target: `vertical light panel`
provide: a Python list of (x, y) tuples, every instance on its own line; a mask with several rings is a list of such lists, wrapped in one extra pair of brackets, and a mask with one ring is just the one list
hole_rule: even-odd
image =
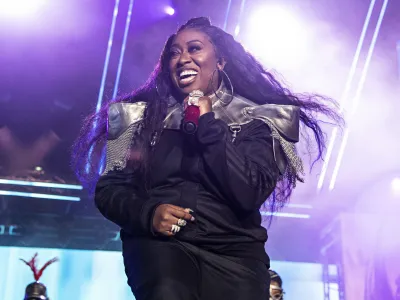
[[(354, 55), (353, 60), (347, 79), (344, 91), (341, 98), (339, 103), (340, 107), (340, 112), (343, 113), (344, 104), (348, 98), (349, 93), (351, 89), (355, 75), (356, 70), (359, 60), (362, 47), (363, 47), (366, 34), (370, 21), (371, 17), (376, 1), (377, 0), (371, 0), (369, 7), (363, 26), (356, 50)], [(319, 190), (322, 188), (332, 153), (334, 147), (338, 132), (338, 128), (336, 126), (332, 131), (331, 137), (329, 140), (329, 142), (322, 167), (320, 176), (318, 181), (317, 188)]]
[(132, 12), (134, 1), (135, 0), (130, 0), (129, 5), (127, 16), (126, 20), (124, 33), (119, 60), (117, 72), (116, 77), (113, 94), (113, 98), (115, 98), (117, 94), (119, 85), (120, 77), (121, 72), (123, 63), (125, 50), (131, 21)]
[[(350, 113), (349, 119), (351, 120), (354, 116), (359, 104), (362, 90), (363, 90), (371, 59), (373, 54), (380, 29), (387, 7), (389, 0), (384, 0), (379, 16), (377, 24), (375, 28), (371, 43), (368, 51), (366, 61), (362, 71), (360, 80), (358, 84), (355, 97), (353, 103), (352, 109)], [(331, 181), (329, 186), (329, 190), (332, 190), (334, 188), (339, 170), (341, 165), (342, 158), (347, 144), (349, 133), (350, 127), (346, 128), (344, 137), (341, 143), (338, 156), (332, 176)]]
[[(118, 66), (116, 75), (116, 79), (114, 85), (113, 93), (112, 98), (115, 99), (117, 95), (122, 68), (124, 57), (126, 46), (131, 20), (134, 1), (135, 0), (129, 0), (129, 5), (126, 19), (124, 32), (123, 39), (121, 47), (120, 56), (118, 62)], [(98, 174), (102, 174), (103, 170), (105, 167), (105, 159), (106, 155), (105, 150), (104, 148), (101, 154), (100, 162), (99, 167)]]
[[(118, 11), (120, 0), (116, 0), (114, 8), (114, 12), (111, 26), (106, 55), (101, 81), (98, 98), (96, 109), (98, 113), (102, 106), (105, 86), (106, 81), (113, 42), (115, 30), (116, 21), (118, 16)], [(118, 64), (115, 83), (114, 82), (114, 86), (112, 98), (116, 97), (118, 90), (124, 57), (126, 47), (127, 39), (130, 27), (131, 20), (134, 0), (129, 0), (129, 5), (126, 19), (124, 32)], [(98, 172), (100, 174), (102, 173), (103, 165), (104, 165), (105, 153), (102, 153)], [(93, 146), (89, 152), (89, 157), (91, 156), (93, 151)], [(90, 165), (88, 164), (86, 169), (88, 173), (89, 171)], [(97, 124), (94, 124), (94, 128), (95, 128)]]
[(115, 29), (116, 22), (118, 14), (118, 11), (120, 0), (116, 0), (115, 3), (112, 21), (109, 38), (108, 40), (107, 49), (103, 70), (100, 87), (99, 91), (97, 104), (96, 109), (97, 113), (100, 109), (102, 104), (102, 100), (104, 95), (104, 91), (105, 85), (108, 69), (111, 52), (112, 48)]
[[(104, 92), (105, 84), (108, 71), (109, 62), (111, 54), (113, 43), (116, 22), (118, 15), (120, 0), (116, 0), (114, 7), (112, 20), (109, 37), (108, 39), (106, 55), (104, 64), (103, 69), (101, 80), (98, 96), (96, 108), (96, 114), (101, 109)], [(92, 146), (89, 151), (88, 156), (89, 162), (93, 152), (94, 147)], [(86, 166), (86, 172), (89, 173), (90, 171), (90, 163), (88, 162)], [(96, 120), (93, 125), (93, 131), (97, 125)]]
[(243, 14), (244, 9), (246, 2), (246, 0), (242, 0), (241, 3), (239, 14), (238, 21), (237, 25), (236, 25), (234, 33), (235, 37), (237, 37), (239, 35), (240, 31), (240, 26)]
[(227, 25), (229, 17), (232, 1), (233, 0), (228, 0), (228, 3), (225, 15), (224, 25), (223, 26), (223, 30), (226, 31), (227, 27)]

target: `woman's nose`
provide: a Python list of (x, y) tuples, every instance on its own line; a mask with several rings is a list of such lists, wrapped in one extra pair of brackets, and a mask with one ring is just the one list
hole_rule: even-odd
[(191, 62), (192, 60), (190, 54), (187, 52), (183, 52), (180, 57), (178, 62), (178, 66), (182, 66)]

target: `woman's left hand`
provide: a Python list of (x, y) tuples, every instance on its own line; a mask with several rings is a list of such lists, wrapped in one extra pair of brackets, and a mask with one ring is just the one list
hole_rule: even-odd
[[(212, 111), (212, 101), (208, 96), (204, 96), (199, 98), (199, 103), (198, 101), (200, 112), (200, 116), (202, 116), (202, 115)], [(184, 101), (185, 103), (185, 110), (187, 106), (187, 102), (189, 98), (189, 96), (188, 95)]]
[(202, 96), (204, 97), (200, 97), (199, 100), (200, 116), (202, 116), (202, 115), (212, 111), (212, 100), (207, 96)]

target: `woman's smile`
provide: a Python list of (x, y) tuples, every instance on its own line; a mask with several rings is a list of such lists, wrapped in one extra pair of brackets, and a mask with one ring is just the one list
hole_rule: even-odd
[(178, 77), (178, 81), (179, 85), (181, 88), (185, 87), (189, 85), (195, 81), (198, 74), (198, 73), (199, 72), (192, 69), (181, 69), (183, 70), (179, 70), (177, 75)]

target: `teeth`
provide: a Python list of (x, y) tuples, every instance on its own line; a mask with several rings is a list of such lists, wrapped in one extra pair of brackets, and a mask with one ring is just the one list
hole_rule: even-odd
[(196, 75), (199, 73), (193, 70), (185, 70), (181, 72), (179, 76), (181, 77), (191, 75)]
[(184, 84), (188, 83), (195, 79), (195, 75), (191, 75), (191, 76), (180, 79), (180, 82)]

